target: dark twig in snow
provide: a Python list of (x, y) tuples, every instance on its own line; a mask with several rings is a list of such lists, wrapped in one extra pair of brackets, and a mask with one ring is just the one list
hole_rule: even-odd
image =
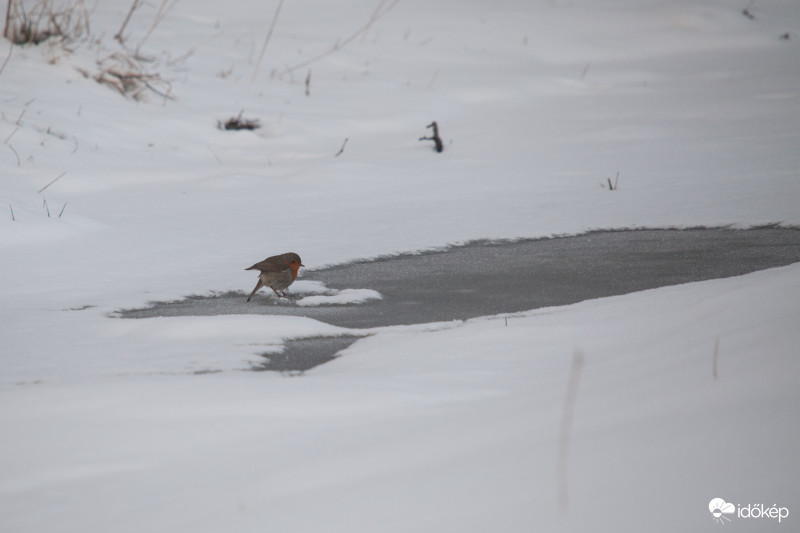
[(439, 135), (437, 122), (434, 121), (426, 127), (432, 129), (432, 137), (422, 137), (419, 139), (420, 141), (427, 140), (433, 140), (435, 144), (435, 149), (438, 153), (443, 151), (443, 143)]
[(349, 139), (350, 138), (345, 138), (343, 143), (340, 149), (335, 155), (335, 157), (337, 157), (343, 153), (346, 145)]

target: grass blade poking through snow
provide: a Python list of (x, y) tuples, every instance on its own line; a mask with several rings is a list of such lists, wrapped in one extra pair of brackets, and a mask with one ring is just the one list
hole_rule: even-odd
[[(283, 0), (279, 0), (278, 4), (266, 36), (255, 67), (251, 81), (253, 83), (255, 82), (267, 47), (276, 25), (283, 2)], [(308, 93), (308, 81), (306, 85)]]

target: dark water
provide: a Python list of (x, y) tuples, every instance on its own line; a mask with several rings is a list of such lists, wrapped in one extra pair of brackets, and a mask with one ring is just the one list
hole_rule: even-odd
[[(264, 290), (248, 304), (245, 291), (205, 297), (190, 297), (182, 301), (155, 303), (149, 308), (120, 311), (117, 316), (124, 318), (234, 314), (275, 314), (305, 316), (338, 326), (358, 328), (455, 320), (573, 303), (589, 299), (623, 294), (670, 285), (734, 276), (800, 261), (800, 229), (770, 227), (748, 230), (710, 229), (602, 231), (577, 236), (504, 242), (475, 242), (441, 251), (402, 255), (303, 271), (302, 279), (319, 280), (331, 289), (366, 288), (380, 292), (383, 299), (345, 306), (302, 307), (284, 303), (279, 304)], [(281, 357), (272, 356), (262, 367), (266, 370), (305, 370), (330, 359), (356, 338), (291, 340)]]

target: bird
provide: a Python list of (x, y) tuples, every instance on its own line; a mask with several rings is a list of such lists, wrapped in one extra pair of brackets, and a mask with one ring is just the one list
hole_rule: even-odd
[(297, 277), (298, 269), (304, 266), (299, 255), (293, 252), (290, 252), (270, 257), (245, 269), (246, 270), (259, 270), (260, 274), (256, 286), (247, 299), (248, 303), (260, 288), (265, 286), (270, 288), (280, 297), (286, 297), (286, 293), (285, 289), (289, 287)]

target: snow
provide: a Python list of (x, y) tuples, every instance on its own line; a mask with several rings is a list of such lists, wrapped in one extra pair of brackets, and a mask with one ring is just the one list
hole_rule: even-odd
[[(404, 1), (380, 4), (385, 14), (346, 45), (333, 49), (370, 21), (379, 2), (309, 0), (284, 4), (260, 68), (255, 65), (276, 6), (245, 0), (219, 2), (176, 2), (147, 39), (158, 6), (142, 5), (127, 28), (127, 44), (151, 59), (143, 67), (170, 82), (172, 99), (133, 101), (80, 74), (122, 48), (113, 39), (131, 2), (98, 2), (90, 12), (92, 39), (15, 49), (0, 75), (0, 358), (0, 521), (7, 531), (524, 531), (711, 531), (710, 499), (798, 508), (798, 370), (800, 269), (795, 265), (735, 278), (679, 286), (509, 316), (354, 332), (302, 317), (251, 315), (124, 320), (108, 316), (118, 309), (221, 291), (250, 291), (255, 280), (243, 268), (266, 256), (295, 250), (309, 268), (472, 241), (573, 234), (597, 228), (800, 225), (799, 4), (789, 0), (764, 0), (751, 6), (755, 21), (741, 15), (742, 6), (721, 1), (513, 2)], [(297, 377), (249, 371), (264, 353), (280, 351), (288, 338), (369, 333), (332, 361)], [(574, 353), (584, 355), (568, 451), (568, 508), (559, 511), (558, 438)], [(311, 305), (354, 304), (380, 296), (373, 291), (333, 290), (301, 278), (289, 290)], [(258, 131), (229, 132), (215, 126), (240, 112), (264, 124)], [(792, 514), (782, 523), (734, 518), (741, 531), (792, 529)], [(441, 155), (419, 139), (434, 119), (446, 146)], [(289, 74), (270, 75), (329, 51), (324, 57)], [(600, 187), (619, 172), (618, 190)], [(716, 344), (719, 375), (711, 375)]]
[(308, 296), (295, 301), (297, 305), (302, 306), (337, 305), (345, 305), (363, 303), (370, 300), (381, 299), (381, 294), (377, 291), (369, 289), (343, 289), (332, 294)]

